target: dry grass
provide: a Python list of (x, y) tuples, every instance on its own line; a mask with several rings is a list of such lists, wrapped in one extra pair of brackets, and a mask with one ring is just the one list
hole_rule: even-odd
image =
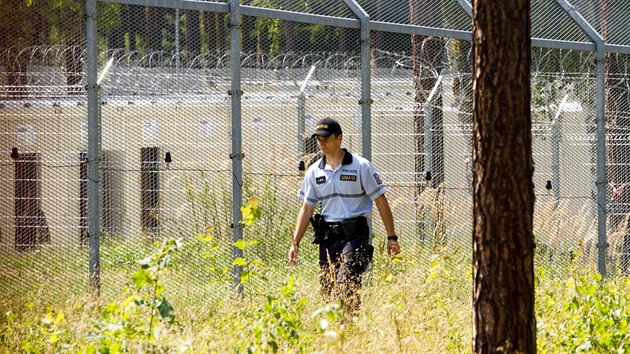
[[(245, 287), (244, 297), (235, 297), (230, 287), (230, 274), (221, 279), (209, 277), (198, 246), (192, 245), (176, 256), (170, 272), (165, 280), (166, 296), (173, 304), (180, 326), (165, 327), (159, 342), (162, 348), (198, 353), (244, 352), (248, 345), (256, 345), (255, 326), (270, 326), (266, 331), (279, 325), (264, 306), (270, 296), (291, 311), (296, 311), (300, 339), (297, 343), (285, 338), (279, 340), (280, 352), (364, 353), (470, 353), (472, 332), (471, 278), (470, 274), (471, 200), (469, 195), (461, 192), (445, 196), (436, 189), (428, 189), (420, 195), (414, 206), (404, 204), (393, 189), (390, 202), (395, 210), (412, 210), (417, 209), (430, 226), (424, 240), (418, 240), (416, 231), (398, 224), (403, 247), (403, 261), (393, 262), (384, 255), (382, 237), (375, 238), (377, 253), (373, 268), (365, 277), (362, 292), (363, 303), (358, 317), (352, 320), (331, 323), (328, 334), (321, 331), (316, 312), (324, 306), (319, 296), (319, 286), (315, 272), (316, 257), (315, 246), (305, 245), (301, 255), (302, 267), (290, 268), (284, 260), (287, 236), (282, 232), (265, 241), (266, 247), (280, 248), (272, 253), (277, 259), (265, 260), (265, 264)], [(95, 299), (88, 295), (77, 295), (77, 287), (66, 284), (85, 284), (84, 266), (76, 264), (66, 269), (56, 263), (69, 257), (51, 260), (57, 264), (48, 272), (27, 267), (42, 261), (34, 254), (19, 261), (21, 272), (36, 272), (39, 283), (29, 288), (20, 286), (18, 277), (4, 273), (17, 271), (9, 267), (0, 268), (0, 277), (13, 283), (1, 285), (12, 290), (0, 294), (0, 353), (20, 351), (24, 340), (46, 339), (46, 335), (37, 332), (47, 311), (64, 312), (63, 339), (72, 345), (68, 352), (73, 352), (91, 342), (85, 337), (92, 329), (92, 320), (101, 318), (101, 309), (111, 301), (121, 302), (135, 290), (130, 278), (135, 266), (129, 259), (137, 256), (137, 251), (117, 245), (111, 254), (115, 261), (104, 268), (104, 288), (100, 298)], [(567, 205), (540, 204), (535, 211), (534, 232), (538, 246), (536, 256), (547, 261), (536, 265), (554, 270), (554, 274), (566, 275), (572, 265), (592, 263), (596, 233), (595, 221), (587, 208), (576, 210)], [(293, 299), (280, 296), (283, 284), (290, 276), (298, 279)], [(615, 233), (610, 241), (614, 246), (621, 238), (621, 233)], [(256, 227), (257, 232), (266, 232), (266, 221)], [(85, 251), (77, 251), (77, 257), (85, 257)], [(16, 318), (9, 324), (9, 313)], [(570, 254), (579, 251), (583, 256)]]
[[(457, 265), (456, 260), (441, 257), (440, 276), (429, 279), (427, 270), (431, 264), (416, 263), (410, 256), (405, 261), (394, 263), (381, 258), (365, 279), (362, 293), (363, 303), (359, 316), (344, 323), (333, 322), (330, 328), (337, 336), (323, 335), (318, 326), (318, 319), (311, 315), (324, 305), (319, 296), (319, 287), (313, 267), (277, 269), (265, 269), (274, 279), (265, 282), (266, 287), (247, 288), (243, 297), (235, 297), (226, 285), (210, 284), (205, 288), (190, 288), (166, 279), (167, 296), (173, 304), (180, 326), (164, 330), (160, 342), (164, 347), (183, 348), (194, 353), (241, 351), (247, 343), (254, 342), (252, 330), (268, 296), (273, 296), (290, 308), (293, 303), (279, 295), (282, 282), (292, 276), (299, 278), (296, 288), (295, 298), (306, 303), (297, 317), (301, 324), (301, 343), (281, 342), (281, 351), (296, 351), (334, 353), (371, 353), (375, 352), (414, 353), (466, 352), (470, 345), (470, 291), (460, 285), (466, 277), (466, 267)], [(47, 294), (61, 292), (52, 282), (45, 282), (40, 288), (24, 297), (0, 297), (0, 331), (3, 335), (0, 352), (11, 352), (19, 349), (22, 341), (36, 335), (48, 308), (56, 313), (63, 312), (65, 319), (62, 326), (64, 339), (73, 344), (71, 352), (90, 342), (85, 336), (92, 330), (92, 320), (101, 318), (100, 309), (111, 301), (120, 302), (128, 296), (123, 285), (106, 291), (98, 298), (68, 293), (61, 297), (49, 298)], [(11, 329), (7, 328), (7, 313), (15, 314), (16, 320)], [(170, 273), (169, 278), (178, 276)]]

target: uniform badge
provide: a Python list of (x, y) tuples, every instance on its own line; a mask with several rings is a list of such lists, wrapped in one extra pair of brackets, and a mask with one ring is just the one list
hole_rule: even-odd
[(344, 174), (340, 175), (340, 180), (343, 181), (355, 181), (357, 180), (357, 176), (355, 175), (342, 175)]
[(374, 173), (373, 176), (377, 184), (380, 185), (383, 183), (381, 177), (377, 174), (379, 173)]
[(321, 177), (316, 177), (316, 184), (324, 184), (326, 181), (326, 177), (324, 176), (319, 176)]

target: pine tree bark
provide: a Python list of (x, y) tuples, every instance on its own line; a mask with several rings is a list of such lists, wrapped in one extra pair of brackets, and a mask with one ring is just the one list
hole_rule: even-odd
[[(162, 50), (162, 30), (165, 22), (164, 17), (165, 12), (162, 8), (146, 6), (144, 11), (145, 11), (144, 31), (143, 35), (147, 46), (146, 51), (150, 53), (156, 52)], [(148, 63), (151, 65), (159, 65), (159, 63)]]
[(473, 252), (473, 352), (478, 353), (536, 353), (536, 331), (534, 311), (533, 222), (534, 201), (531, 120), (530, 66), (531, 62), (530, 21), (530, 1), (498, 0), (475, 0), (473, 6), (473, 168), (473, 203), (474, 207)]
[(187, 64), (190, 65), (192, 61), (200, 55), (201, 51), (201, 40), (200, 17), (200, 12), (193, 10), (186, 10), (185, 13), (185, 22), (186, 28), (185, 37), (186, 49), (189, 53), (188, 62)]

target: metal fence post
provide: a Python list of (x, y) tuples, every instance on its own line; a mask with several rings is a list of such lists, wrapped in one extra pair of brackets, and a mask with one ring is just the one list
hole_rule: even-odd
[(551, 130), (551, 161), (552, 177), (551, 182), (552, 194), (554, 198), (554, 210), (559, 206), (560, 188), (560, 154), (561, 132), (561, 114), (568, 97), (567, 93), (563, 98), (551, 123), (550, 132)]
[[(424, 142), (423, 146), (424, 152), (424, 162), (425, 176), (429, 176), (433, 169), (432, 135), (432, 110), (430, 106), (430, 102), (428, 101), (423, 105), (424, 117), (423, 127), (424, 133)], [(430, 180), (427, 181), (430, 183)]]
[[(241, 85), (241, 74), (240, 47), (241, 37), (240, 0), (230, 0), (229, 4), (230, 16), (230, 37), (231, 69), (231, 90), (228, 92), (231, 97), (231, 111), (232, 127), (231, 125), (232, 150), (230, 157), (232, 161), (232, 169), (233, 179), (232, 188), (233, 192), (232, 199), (232, 219), (233, 241), (236, 242), (242, 239), (243, 232), (242, 215), (241, 209), (242, 203), (242, 180), (243, 182), (242, 160), (244, 157), (242, 150), (241, 111), (241, 98), (242, 94)], [(243, 289), (241, 282), (241, 276), (242, 266), (233, 265), (233, 275), (234, 287), (237, 293), (241, 293)], [(240, 248), (233, 246), (234, 259), (243, 257), (243, 252)]]
[(601, 40), (597, 42), (596, 65), (597, 95), (597, 179), (598, 229), (598, 241), (597, 245), (598, 251), (598, 272), (605, 277), (606, 273), (606, 263), (608, 243), (607, 240), (607, 228), (606, 223), (607, 205), (606, 188), (607, 184), (606, 171), (606, 138), (605, 115), (605, 72), (604, 67), (605, 63), (604, 42)]
[(433, 142), (433, 126), (432, 121), (433, 117), (432, 114), (433, 110), (431, 106), (434, 97), (441, 89), (441, 84), (443, 77), (440, 73), (425, 103), (423, 108), (424, 112), (424, 131), (425, 137), (424, 142), (425, 162), (424, 164), (426, 173), (435, 173), (433, 163), (433, 152), (432, 148)]
[(360, 20), (360, 49), (361, 71), (361, 97), (358, 103), (361, 105), (362, 127), (362, 154), (366, 159), (371, 159), (371, 106), (372, 102), (371, 93), (371, 63), (370, 22), (370, 17), (364, 9), (357, 3), (353, 0), (344, 0), (347, 5)]
[(606, 263), (608, 243), (607, 244), (606, 225), (607, 204), (606, 191), (607, 180), (606, 177), (606, 142), (605, 109), (605, 43), (604, 38), (590, 25), (576, 9), (573, 5), (569, 4), (566, 0), (555, 0), (572, 19), (589, 37), (595, 43), (596, 49), (596, 66), (597, 96), (596, 101), (597, 107), (596, 111), (597, 115), (596, 119), (597, 131), (597, 216), (598, 222), (597, 226), (598, 238), (597, 246), (598, 250), (598, 272), (605, 277), (606, 273)]
[(99, 190), (100, 174), (101, 123), (97, 77), (97, 57), (96, 22), (95, 17), (97, 13), (96, 0), (86, 0), (86, 8), (87, 78), (88, 130), (87, 174), (88, 182), (88, 224), (90, 289), (98, 296), (100, 292), (100, 222), (99, 218), (100, 210)]
[(304, 170), (306, 167), (303, 159), (305, 155), (305, 140), (307, 137), (305, 136), (306, 128), (305, 124), (306, 108), (306, 98), (305, 91), (309, 81), (311, 78), (316, 68), (316, 65), (312, 65), (306, 77), (300, 86), (295, 75), (288, 67), (286, 69), (294, 84), (294, 85), (298, 91), (297, 104), (297, 122), (298, 132), (297, 136), (298, 156), (298, 166), (299, 170)]

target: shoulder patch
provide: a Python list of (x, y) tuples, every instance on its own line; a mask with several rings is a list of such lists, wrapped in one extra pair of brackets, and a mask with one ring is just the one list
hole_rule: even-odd
[(383, 183), (381, 177), (377, 174), (379, 173), (374, 173), (373, 176), (377, 184), (380, 185)]

